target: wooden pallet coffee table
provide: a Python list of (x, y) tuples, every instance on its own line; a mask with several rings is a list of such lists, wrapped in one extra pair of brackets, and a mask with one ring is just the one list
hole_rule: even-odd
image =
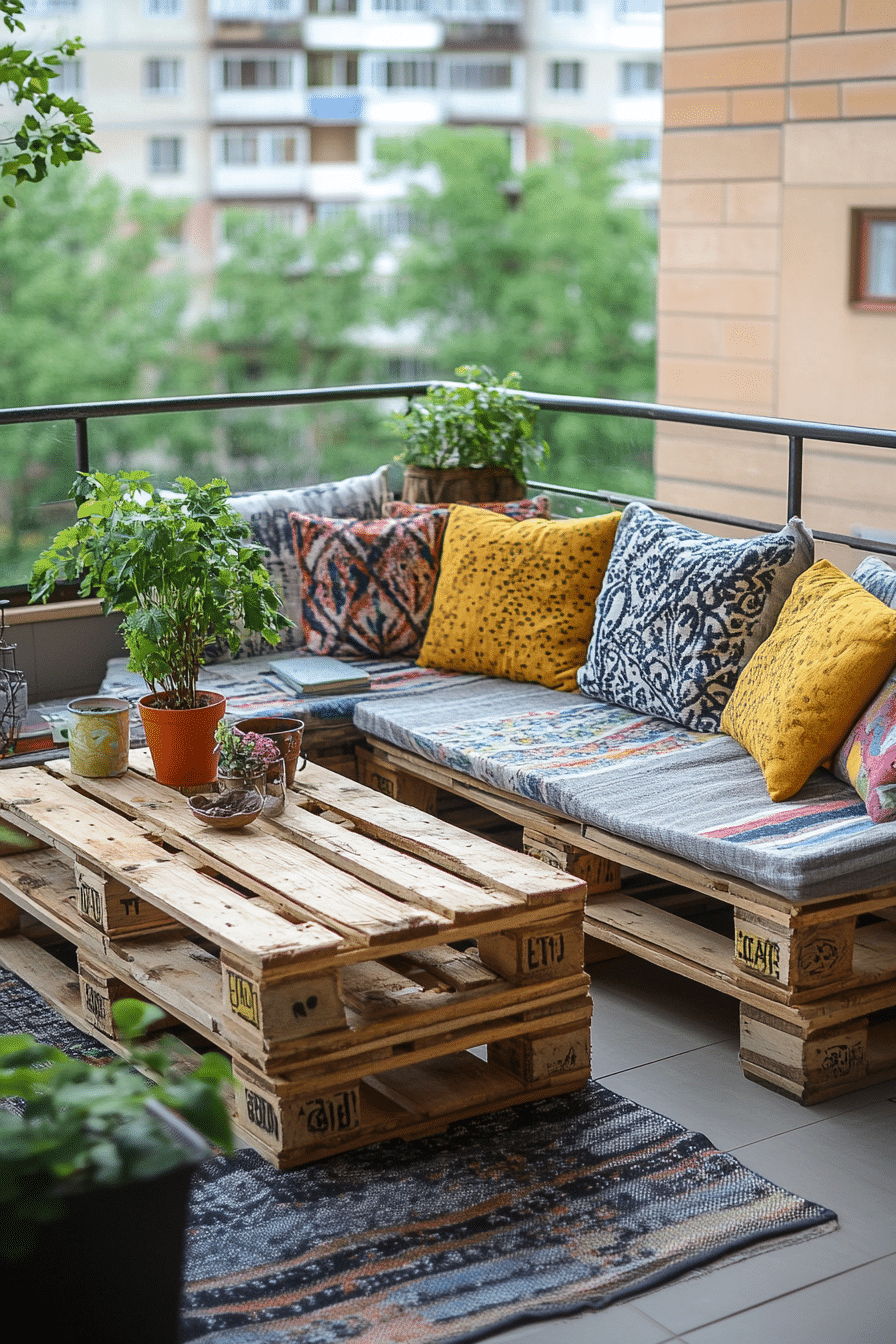
[(443, 1129), (454, 1120), (577, 1088), (590, 1078), (589, 981), (583, 970), (584, 882), (312, 764), (299, 774), (283, 816), (236, 831), (213, 830), (193, 816), (183, 796), (154, 782), (148, 752), (133, 751), (127, 776), (92, 781), (71, 775), (67, 759), (0, 773), (0, 815), (26, 838), (0, 859), (0, 958), (80, 1026), (107, 1041), (115, 1034), (109, 1005), (117, 997), (136, 994), (165, 1008), (171, 1022), (193, 1030), (231, 1057), (238, 1082), (233, 1107), (238, 1132), (277, 1166), (288, 1167), (384, 1138), (409, 1138)]

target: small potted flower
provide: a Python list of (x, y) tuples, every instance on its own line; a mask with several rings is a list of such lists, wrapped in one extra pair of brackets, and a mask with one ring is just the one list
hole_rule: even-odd
[(254, 732), (244, 732), (232, 725), (222, 722), (216, 727), (215, 736), (219, 751), (217, 771), (218, 780), (228, 789), (256, 789), (265, 800), (265, 815), (276, 815), (283, 810), (285, 802), (285, 777), (284, 764), (276, 745), (270, 738)]

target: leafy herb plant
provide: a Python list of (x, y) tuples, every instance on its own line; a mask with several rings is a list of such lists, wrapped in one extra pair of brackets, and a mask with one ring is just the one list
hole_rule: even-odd
[(397, 459), (405, 464), (431, 468), (494, 468), (508, 471), (522, 481), (549, 455), (548, 445), (536, 437), (535, 428), (539, 410), (519, 392), (520, 375), (512, 371), (501, 382), (487, 366), (465, 365), (455, 370), (466, 382), (459, 386), (433, 386), (424, 397), (412, 401), (407, 411), (393, 413), (391, 427), (406, 444)]
[(26, 1034), (0, 1037), (0, 1096), (23, 1098), (21, 1114), (0, 1109), (0, 1260), (14, 1260), (27, 1254), (35, 1245), (41, 1225), (63, 1217), (66, 1195), (96, 1187), (149, 1179), (180, 1165), (190, 1156), (165, 1125), (158, 1112), (163, 1105), (180, 1115), (206, 1138), (228, 1152), (233, 1146), (230, 1119), (221, 1095), (221, 1084), (232, 1077), (229, 1061), (221, 1054), (207, 1053), (193, 1070), (185, 1073), (175, 1056), (159, 1045), (135, 1045), (136, 1039), (164, 1015), (160, 1009), (137, 1000), (123, 999), (112, 1005), (113, 1017), (127, 1045), (124, 1056), (100, 1065), (74, 1059)]
[(263, 563), (264, 548), (252, 541), (250, 527), (228, 503), (229, 485), (221, 478), (201, 487), (185, 476), (177, 479), (179, 495), (161, 496), (144, 470), (114, 473), (81, 473), (69, 493), (78, 503), (77, 523), (62, 530), (34, 564), (30, 583), (31, 601), (48, 600), (57, 582), (80, 582), (80, 595), (100, 597), (104, 612), (123, 612), (121, 631), (130, 653), (129, 669), (142, 675), (153, 694), (164, 694), (166, 708), (194, 708), (202, 702), (197, 693), (197, 679), (207, 645), (214, 636), (226, 640), (234, 654), (246, 632), (260, 632), (265, 640), (275, 645), (280, 629), (292, 623), (279, 611), (280, 600)]

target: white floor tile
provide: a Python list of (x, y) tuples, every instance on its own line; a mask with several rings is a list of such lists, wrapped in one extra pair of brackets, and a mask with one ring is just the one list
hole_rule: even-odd
[(774, 1344), (892, 1344), (896, 1338), (896, 1257), (888, 1257), (734, 1316), (730, 1316), (680, 1337), (689, 1344), (754, 1344), (758, 1341)]
[(556, 1318), (540, 1323), (523, 1326), (501, 1334), (500, 1339), (513, 1344), (662, 1344), (674, 1338), (669, 1331), (624, 1301), (602, 1310), (581, 1312), (572, 1317)]

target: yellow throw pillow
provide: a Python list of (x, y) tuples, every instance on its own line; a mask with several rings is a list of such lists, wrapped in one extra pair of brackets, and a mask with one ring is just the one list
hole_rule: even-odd
[(896, 663), (896, 613), (827, 561), (821, 559), (797, 579), (774, 628), (742, 672), (722, 715), (721, 727), (751, 753), (761, 767), (772, 801), (783, 801), (800, 790), (814, 770), (832, 755)]
[(570, 691), (577, 690), (576, 671), (584, 663), (594, 621), (595, 603), (609, 559), (620, 514), (616, 512), (596, 518), (576, 520), (516, 520), (475, 508), (452, 504), (442, 549), (440, 572), (430, 621), (418, 661), (419, 665), (460, 672), (478, 673)]

